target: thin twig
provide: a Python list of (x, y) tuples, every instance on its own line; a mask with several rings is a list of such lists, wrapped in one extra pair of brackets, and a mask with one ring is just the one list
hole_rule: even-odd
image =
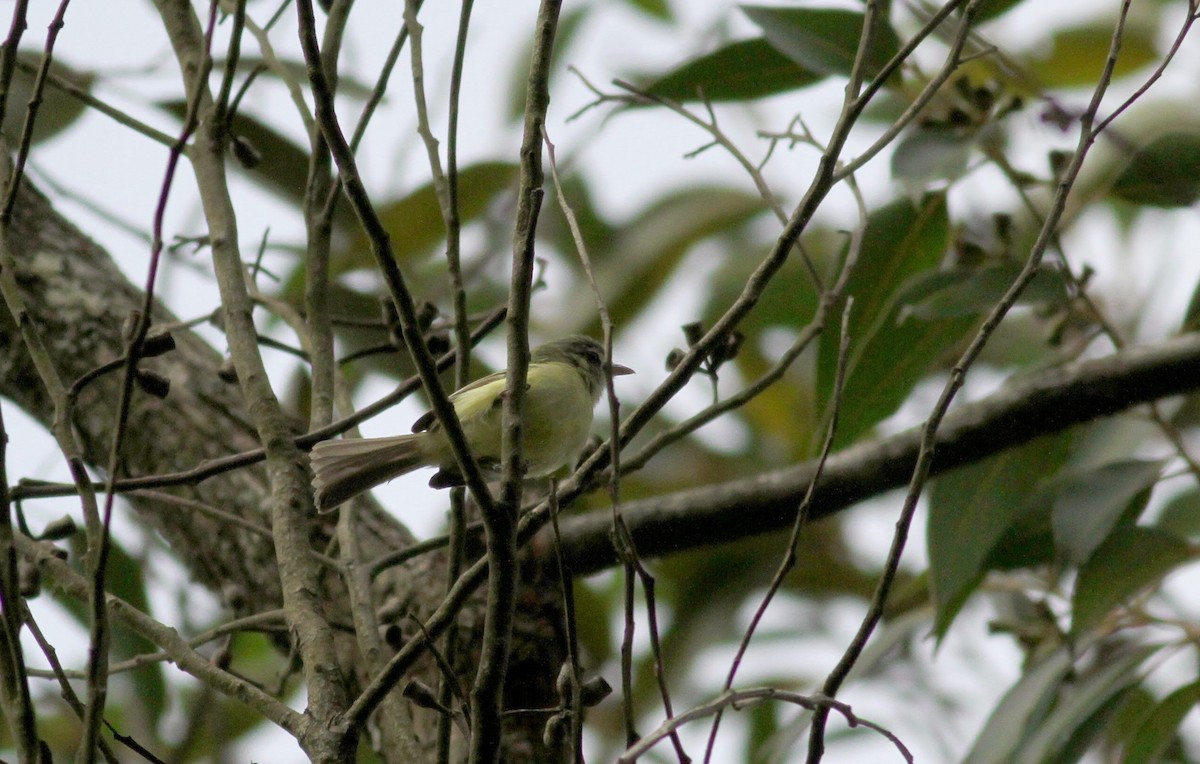
[[(305, 715), (290, 708), (284, 703), (263, 692), (251, 683), (237, 677), (215, 665), (206, 657), (195, 651), (174, 629), (162, 624), (118, 597), (108, 594), (107, 599), (110, 612), (114, 620), (164, 650), (181, 670), (222, 693), (243, 703), (299, 739), (310, 721)], [(89, 585), (86, 578), (72, 570), (69, 564), (56, 556), (43, 544), (22, 535), (16, 537), (17, 548), (23, 557), (36, 565), (51, 588), (67, 597), (78, 599), (85, 598)]]
[(17, 64), (18, 50), (21, 38), (27, 27), (27, 17), (29, 0), (15, 0), (8, 35), (4, 43), (0, 48), (0, 123), (6, 117), (9, 100), (9, 91), (14, 71)]
[(312, 0), (296, 0), (299, 21), (301, 46), (307, 62), (316, 110), (317, 122), (332, 153), (346, 194), (371, 244), (371, 250), (397, 310), (402, 335), (416, 367), (432, 408), (450, 443), (460, 472), (476, 500), (485, 511), (491, 508), (493, 500), (477, 463), (471, 453), (454, 409), (437, 375), (435, 363), (424, 341), (417, 316), (416, 303), (398, 266), (387, 230), (371, 202), (359, 173), (356, 160), (342, 132), (334, 106), (333, 93), (322, 69)]
[(486, 764), (500, 760), (504, 685), (516, 606), (517, 578), (517, 530), (524, 469), (522, 451), (529, 354), (529, 312), (535, 266), (534, 251), (538, 219), (543, 196), (542, 131), (548, 107), (551, 58), (562, 0), (542, 0), (536, 17), (525, 98), (523, 136), (519, 153), (520, 167), (507, 319), (507, 357), (506, 384), (501, 411), (501, 472), (500, 500), (490, 507), (480, 507), (485, 528), (485, 543), (488, 574), (484, 626), (479, 664), (471, 694), (472, 711), (469, 761), (473, 764)]
[[(194, 485), (221, 474), (262, 462), (265, 457), (265, 449), (259, 448), (206, 461), (192, 469), (171, 473), (119, 480), (111, 488), (119, 493), (127, 493), (135, 490)], [(292, 443), (299, 448), (307, 449), (317, 442), (341, 434), (403, 401), (421, 386), (420, 378), (414, 377), (401, 382), (393, 392), (352, 414), (319, 429), (294, 438)], [(75, 495), (81, 491), (79, 485), (52, 483), (18, 485), (12, 489), (12, 499), (17, 500)], [(498, 326), (505, 316), (505, 309), (499, 309), (488, 316), (472, 334), (472, 343), (476, 343)], [(454, 363), (455, 353), (449, 352), (436, 359), (436, 368), (440, 371), (450, 367)], [(85, 483), (97, 490), (104, 490), (107, 484), (87, 481), (85, 476)]]
[[(45, 673), (57, 681), (62, 698), (80, 721), (84, 719), (86, 708), (68, 679), (68, 673), (62, 667), (54, 647), (45, 636), (27, 608), (23, 612), (23, 621), (51, 668)], [(97, 744), (102, 755), (109, 764), (117, 764), (119, 760), (106, 739), (100, 738)], [(85, 672), (75, 672), (80, 680), (86, 677)], [(24, 760), (30, 761), (38, 761), (38, 756)], [(35, 672), (31, 670), (29, 675), (34, 676)]]
[(188, 73), (184, 84), (199, 103), (203, 135), (190, 153), (197, 189), (202, 201), (216, 279), (222, 301), (225, 334), (238, 383), (257, 436), (265, 448), (270, 491), (269, 502), (280, 588), (301, 659), (308, 695), (307, 714), (319, 721), (296, 730), (297, 738), (312, 758), (333, 757), (349, 743), (357, 732), (338, 725), (339, 715), (349, 703), (347, 689), (339, 670), (333, 631), (320, 596), (323, 568), (306, 553), (311, 547), (310, 517), (311, 492), (304, 472), (298, 468), (303, 456), (293, 444), (293, 422), (283, 412), (260, 353), (238, 235), (236, 210), (228, 188), (225, 150), (230, 142), (226, 125), (213, 119), (214, 104), (207, 82), (193, 83), (191, 77), (206, 57), (206, 46), (191, 3), (186, 0), (155, 0), (161, 20), (182, 69)]
[[(284, 609), (276, 609), (246, 616), (223, 623), (187, 639), (186, 645), (194, 649), (226, 636), (246, 631), (279, 632), (286, 632), (286, 615)], [(130, 659), (109, 664), (109, 676), (130, 671), (144, 666), (173, 660), (172, 654), (163, 650), (157, 652), (140, 654)], [(81, 670), (68, 670), (60, 668), (53, 670), (30, 670), (30, 676), (41, 678), (57, 678), (59, 674), (68, 679), (83, 679), (87, 675)]]
[[(553, 482), (548, 495), (554, 553), (563, 604), (563, 622), (567, 652), (567, 664), (560, 669), (559, 689), (564, 686), (563, 676), (569, 692), (569, 697), (560, 697), (560, 701), (570, 713), (570, 757), (566, 764), (583, 764), (582, 738), (583, 730), (582, 676), (573, 587), (574, 579), (564, 562), (561, 547), (561, 535), (558, 521), (559, 509), (556, 500), (556, 492)], [(551, 161), (553, 165), (553, 153), (551, 149)]]
[[(90, 93), (84, 88), (50, 71), (45, 78), (48, 85), (78, 101), (88, 107), (108, 117), (118, 124), (124, 126), (164, 147), (170, 148), (174, 141), (174, 137), (156, 128), (133, 117), (127, 113), (101, 100)], [(38, 67), (23, 61), (17, 61), (16, 67), (31, 75), (37, 76)]]
[[(102, 532), (102, 524), (94, 486), (89, 479), (69, 411), (66, 388), (46, 345), (34, 326), (15, 276), (17, 270), (10, 241), (11, 231), (10, 221), (0, 218), (0, 293), (17, 326), (22, 341), (55, 412), (51, 430), (58, 446), (65, 458), (73, 483), (73, 491), (79, 494), (90, 548), (95, 548), (91, 540), (98, 539)], [(0, 136), (0, 161), (7, 177), (11, 177), (12, 170), (6, 142)], [(88, 756), (96, 750), (94, 738)], [(10, 492), (10, 499), (15, 499), (17, 490)]]
[[(468, 384), (470, 373), (470, 341), (467, 325), (467, 297), (461, 265), (461, 220), (459, 196), (458, 148), (459, 142), (458, 124), (461, 106), (461, 89), (473, 0), (462, 0), (456, 37), (448, 98), (446, 177), (446, 197), (443, 212), (446, 229), (446, 261), (453, 308), (453, 332), (456, 357), (454, 381), (457, 390)], [(466, 536), (467, 518), (465, 491), (456, 487), (450, 491), (449, 525), (446, 587), (448, 592), (466, 564)], [(450, 764), (453, 718), (439, 717), (437, 759), (439, 764)], [(457, 689), (457, 677), (445, 677), (439, 685), (438, 700), (448, 706)], [(458, 647), (458, 630), (452, 627), (445, 636), (443, 648), (447, 654), (456, 654)]]
[(37, 720), (29, 690), (27, 669), (21, 644), (22, 614), (26, 609), (25, 599), (21, 590), (17, 551), (14, 545), (13, 507), (9, 497), (6, 465), (8, 434), (0, 411), (0, 620), (0, 707), (9, 721), (19, 758), (24, 761), (37, 761), (39, 757), (39, 742), (37, 730)]
[(278, 57), (267, 33), (269, 28), (280, 15), (288, 4), (286, 0), (277, 13), (268, 23), (266, 27), (261, 27), (250, 17), (246, 17), (244, 21), (246, 30), (250, 32), (258, 44), (263, 61), (268, 68), (284, 85), (306, 131), (311, 133), (315, 128), (314, 117), (306, 102), (300, 83), (289, 68)]
[[(885, 565), (868, 610), (855, 636), (823, 685), (823, 694), (834, 697), (864, 649), (880, 619), (900, 562), (917, 505), (930, 472), (938, 429), (966, 374), (1006, 314), (1035, 275), (1066, 206), (1066, 200), (1087, 154), (1097, 137), (1093, 124), (1111, 79), (1132, 0), (1124, 0), (1114, 29), (1107, 59), (1088, 107), (1080, 119), (1080, 135), (1073, 157), (1061, 176), (1050, 210), (1021, 272), (989, 314), (971, 342), (951, 371), (949, 379), (922, 429), (921, 446)], [(824, 752), (824, 732), (828, 710), (818, 710), (814, 715), (809, 740), (808, 764), (818, 764)], [(974, 12), (979, 0), (971, 0), (964, 13), (968, 16)]]
[[(350, 148), (352, 152), (357, 152), (371, 119), (386, 93), (390, 76), (398, 60), (408, 36), (408, 28), (403, 23), (384, 62), (370, 96), (364, 106), (350, 141)], [(424, 0), (417, 0), (417, 6), (418, 12)]]
[(881, 734), (894, 745), (906, 761), (912, 764), (913, 756), (896, 736), (881, 726), (856, 716), (848, 705), (825, 696), (807, 696), (771, 687), (738, 690), (729, 690), (708, 703), (694, 708), (676, 717), (669, 719), (651, 734), (626, 750), (618, 760), (618, 764), (631, 764), (685, 724), (714, 714), (728, 706), (739, 710), (743, 706), (766, 700), (777, 700), (793, 704), (809, 710), (832, 709), (844, 716), (852, 727), (862, 726)]
[[(723, 688), (724, 692), (730, 690), (752, 639), (771, 602), (782, 586), (788, 573), (794, 568), (798, 560), (797, 552), (802, 532), (808, 520), (816, 489), (835, 439), (843, 395), (849, 353), (850, 321), (853, 300), (852, 296), (847, 298), (843, 312), (834, 385), (831, 400), (831, 413), (823, 442), (810, 483), (804, 498), (797, 509), (795, 520), (781, 561), (744, 634), (732, 661)], [(704, 760), (706, 764), (711, 761), (722, 714), (720, 710), (715, 714), (709, 736)]]
[[(781, 224), (786, 224), (788, 218), (781, 203), (762, 175), (759, 165), (755, 165), (720, 128), (714, 112), (709, 101), (704, 101), (709, 115), (707, 120), (702, 119), (694, 114), (680, 103), (641, 89), (626, 81), (618, 79), (612, 84), (649, 102), (660, 104), (705, 130), (713, 139), (713, 145), (719, 145), (728, 152), (750, 177), (757, 191), (767, 205), (774, 213)], [(606, 97), (594, 90), (602, 98)]]
[[(43, 93), (53, 58), (53, 49), (59, 33), (64, 25), (65, 13), (70, 0), (62, 0), (49, 26), (41, 62), (26, 109), (12, 175), (7, 185), (6, 195), (0, 215), (5, 220), (11, 219), (13, 207), (19, 186), (22, 180), (33, 136), (36, 119), (43, 97)], [(4, 113), (0, 110), (0, 123)]]
[[(611, 432), (609, 438), (611, 471), (608, 488), (612, 511), (612, 527), (613, 539), (623, 563), (624, 625), (621, 646), (622, 706), (627, 744), (631, 744), (637, 737), (633, 705), (632, 670), (633, 639), (635, 630), (633, 581), (635, 577), (642, 582), (648, 615), (648, 625), (660, 693), (666, 715), (670, 718), (673, 712), (659, 637), (654, 589), (655, 581), (642, 564), (621, 512), (620, 487), (621, 468), (619, 434), (620, 412), (612, 375), (612, 344), (613, 326), (606, 302), (597, 282), (594, 269), (575, 213), (568, 201), (559, 178), (554, 146), (543, 128), (556, 195), (568, 223), (576, 249), (593, 294), (601, 320), (605, 349), (604, 371)], [(677, 735), (671, 739), (680, 762), (689, 760)], [(556, 485), (549, 498), (551, 516), (557, 526)], [(578, 669), (576, 665), (574, 683), (578, 685)], [(582, 724), (573, 715), (573, 725)]]
[[(848, 177), (862, 167), (894, 140), (924, 109), (938, 94), (944, 84), (963, 62), (962, 52), (970, 32), (970, 14), (963, 14), (944, 64), (906, 108), (870, 146), (854, 159), (848, 161), (835, 173), (835, 177)], [(932, 16), (922, 28), (922, 33), (915, 38), (918, 42), (931, 33), (958, 7), (966, 0), (953, 0)]]
[(122, 449), (132, 407), (140, 351), (151, 326), (158, 269), (163, 248), (163, 229), (165, 213), (179, 162), (199, 121), (200, 94), (212, 65), (211, 48), (213, 31), (217, 21), (217, 1), (212, 0), (204, 36), (201, 65), (194, 71), (194, 80), (188, 83), (188, 107), (181, 132), (170, 150), (152, 225), (152, 240), (141, 309), (135, 314), (133, 325), (127, 332), (125, 358), (107, 465), (107, 481), (101, 526), (94, 539), (90, 532), (86, 558), (91, 578), (89, 598), (91, 621), (88, 672), (89, 699), (84, 721), (82, 752), (90, 757), (98, 737), (107, 695), (107, 663), (110, 637), (105, 592), (111, 519), (116, 495), (111, 488), (122, 472)]

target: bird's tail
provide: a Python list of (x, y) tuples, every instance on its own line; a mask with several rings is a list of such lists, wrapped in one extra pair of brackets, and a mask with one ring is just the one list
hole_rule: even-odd
[(418, 434), (366, 439), (328, 440), (317, 443), (311, 451), (311, 465), (314, 475), (312, 482), (318, 511), (327, 512), (353, 497), (375, 486), (425, 465), (426, 459), (421, 446), (425, 433)]

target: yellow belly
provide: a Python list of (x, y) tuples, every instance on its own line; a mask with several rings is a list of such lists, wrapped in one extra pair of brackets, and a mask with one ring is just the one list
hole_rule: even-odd
[[(577, 371), (567, 364), (544, 362), (531, 367), (527, 382), (528, 387), (524, 403), (522, 457), (530, 477), (546, 476), (565, 466), (572, 466), (586, 443), (590, 430), (595, 402)], [(475, 457), (484, 465), (498, 463), (501, 457), (502, 403), (498, 397), (505, 387), (505, 379), (501, 377), (455, 396), (454, 405)], [(453, 468), (454, 460), (447, 441), (438, 437), (436, 463), (445, 468)]]

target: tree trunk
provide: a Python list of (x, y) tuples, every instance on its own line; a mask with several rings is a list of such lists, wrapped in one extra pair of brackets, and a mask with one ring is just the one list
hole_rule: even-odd
[[(26, 180), (15, 208), (10, 238), (17, 267), (16, 275), (33, 324), (45, 342), (64, 382), (72, 381), (123, 353), (122, 328), (129, 314), (141, 305), (143, 293), (126, 279), (105, 252), (62, 217)], [(160, 488), (158, 492), (215, 507), (263, 529), (258, 532), (141, 491), (125, 495), (141, 519), (159, 532), (196, 581), (215, 592), (236, 617), (281, 607), (282, 603), (264, 500), (268, 486), (260, 465), (223, 472), (194, 484)], [(172, 388), (164, 400), (136, 391), (123, 446), (123, 476), (140, 477), (188, 470), (208, 461), (258, 448), (237, 385), (220, 378), (222, 358), (193, 331), (173, 326), (176, 349), (160, 357), (143, 360), (139, 366), (169, 378)], [(533, 649), (515, 649), (510, 691), (512, 703), (527, 709), (555, 706), (554, 680), (562, 659), (559, 600), (539, 584), (527, 590), (526, 615), (517, 637), (532, 639)], [(438, 605), (446, 586), (445, 556), (434, 552), (382, 573), (374, 580), (373, 598), (406, 637), (418, 634), (408, 615), (423, 619)], [(0, 392), (48, 427), (55, 414), (8, 311), (0, 317)], [(119, 373), (109, 373), (85, 386), (71, 414), (86, 462), (96, 469), (106, 464), (119, 394)], [(369, 498), (359, 503), (357, 537), (364, 560), (411, 545), (412, 535)], [(544, 716), (514, 715), (504, 754), (507, 761), (558, 761), (540, 742)], [(460, 614), (463, 649), (450, 659), (460, 672), (460, 685), (470, 687), (483, 613), (476, 600)], [(347, 594), (340, 577), (331, 571), (325, 580), (325, 602), (331, 622), (350, 624)], [(339, 639), (343, 673), (358, 688), (368, 680), (353, 636), (346, 630)], [(436, 713), (410, 706), (415, 741), (432, 759)], [(337, 514), (319, 516), (314, 524), (313, 549), (325, 552), (335, 531)], [(419, 666), (420, 679), (433, 687), (438, 679), (432, 660), (426, 657)], [(170, 326), (177, 320), (159, 306), (154, 315), (155, 328)]]

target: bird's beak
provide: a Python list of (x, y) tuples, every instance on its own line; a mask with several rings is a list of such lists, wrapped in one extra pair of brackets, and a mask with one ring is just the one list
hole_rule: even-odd
[(618, 364), (612, 364), (612, 376), (618, 376), (634, 374), (634, 370), (626, 366)]

